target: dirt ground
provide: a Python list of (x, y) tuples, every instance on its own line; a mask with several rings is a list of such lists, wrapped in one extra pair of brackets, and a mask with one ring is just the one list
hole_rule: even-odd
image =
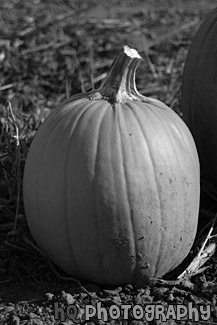
[[(41, 0), (0, 0), (0, 138), (0, 307), (0, 324), (75, 324), (76, 320), (63, 320), (55, 319), (55, 302), (65, 308), (70, 304), (74, 305), (81, 324), (105, 324), (94, 315), (89, 322), (79, 318), (83, 312), (86, 304), (100, 303), (107, 308), (113, 304), (120, 307), (120, 304), (139, 304), (144, 307), (148, 304), (161, 304), (167, 307), (170, 303), (199, 306), (210, 306), (210, 317), (208, 321), (197, 322), (203, 324), (217, 324), (217, 313), (216, 254), (208, 261), (206, 270), (185, 283), (155, 282), (139, 287), (128, 284), (115, 288), (101, 287), (95, 284), (81, 283), (65, 274), (45, 258), (38, 249), (31, 236), (25, 218), (22, 195), (22, 182), (23, 170), (28, 149), (36, 130), (53, 108), (69, 96), (98, 87), (105, 76), (114, 58), (125, 44), (136, 48), (144, 59), (137, 71), (137, 88), (143, 95), (157, 98), (169, 106), (181, 116), (181, 83), (184, 64), (191, 41), (203, 19), (216, 5), (216, 1), (176, 0), (99, 1)], [(209, 224), (216, 212), (216, 201), (203, 192), (197, 239), (187, 259), (168, 279), (172, 281), (183, 271), (200, 247), (202, 237), (209, 231), (204, 225)], [(108, 324), (193, 324), (187, 316), (181, 320), (135, 320), (131, 314), (128, 320), (121, 318), (117, 320), (108, 319)], [(12, 113), (7, 108), (7, 100), (11, 103)]]

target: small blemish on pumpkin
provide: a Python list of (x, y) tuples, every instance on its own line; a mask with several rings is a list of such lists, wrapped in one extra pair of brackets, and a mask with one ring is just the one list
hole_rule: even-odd
[(142, 269), (146, 269), (150, 268), (150, 264), (146, 262), (142, 267)]
[(141, 253), (137, 253), (139, 254), (136, 254), (136, 256), (138, 260), (142, 260), (143, 258), (142, 254)]
[(129, 237), (117, 237), (119, 238), (114, 238), (111, 240), (115, 243), (116, 247), (120, 247), (121, 246), (129, 243)]
[(129, 133), (129, 136), (133, 135), (131, 134), (133, 133)]
[(141, 237), (137, 239), (140, 240), (141, 240), (145, 238), (145, 236), (141, 236)]
[(183, 238), (181, 236), (180, 239), (181, 243), (183, 240)]

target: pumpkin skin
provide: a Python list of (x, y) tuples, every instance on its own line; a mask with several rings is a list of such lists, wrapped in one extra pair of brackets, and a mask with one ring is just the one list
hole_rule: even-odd
[(215, 150), (217, 143), (217, 65), (216, 56), (217, 58), (217, 43), (216, 39), (217, 31), (217, 8), (208, 15), (198, 30), (193, 40), (189, 49), (184, 68), (182, 88), (182, 102), (183, 118), (191, 131), (195, 141), (200, 159), (200, 163), (205, 176), (213, 183), (217, 186), (217, 150)]
[(160, 277), (180, 264), (189, 252), (196, 234), (199, 205), (199, 162), (195, 144), (188, 128), (178, 115), (160, 101), (142, 96), (135, 89), (135, 73), (140, 57), (136, 51), (125, 47), (112, 66), (110, 73), (100, 89), (91, 93), (74, 96), (53, 111), (38, 130), (31, 145), (25, 165), (23, 190), (24, 196), (24, 204), (27, 220), (34, 239), (49, 258), (73, 277), (101, 284), (116, 285), (127, 283), (141, 284), (153, 277)]

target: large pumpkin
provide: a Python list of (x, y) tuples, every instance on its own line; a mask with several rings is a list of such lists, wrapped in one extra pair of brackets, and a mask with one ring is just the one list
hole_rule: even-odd
[(51, 260), (74, 277), (102, 284), (142, 283), (152, 277), (160, 277), (180, 264), (191, 248), (197, 228), (199, 201), (199, 163), (194, 141), (187, 127), (178, 115), (160, 101), (142, 96), (137, 92), (135, 85), (135, 70), (141, 58), (135, 50), (125, 47), (117, 58), (101, 88), (97, 91), (72, 97), (53, 111), (37, 132), (30, 149), (25, 166), (24, 179), (24, 201), (27, 220), (34, 239)]
[(217, 185), (217, 7), (204, 21), (197, 32), (193, 40), (188, 53), (185, 64), (183, 76), (182, 95), (183, 117), (184, 120), (189, 127), (192, 133), (198, 150), (201, 166), (205, 172), (205, 176)]

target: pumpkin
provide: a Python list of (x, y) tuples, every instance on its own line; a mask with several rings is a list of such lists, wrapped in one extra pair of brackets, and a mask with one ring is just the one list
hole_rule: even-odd
[(211, 181), (215, 185), (217, 185), (217, 99), (217, 8), (207, 16), (194, 37), (189, 49), (184, 67), (182, 87), (182, 104), (183, 118), (190, 129), (194, 138), (197, 147), (201, 165), (201, 167), (205, 177)]
[(177, 114), (160, 101), (140, 95), (135, 87), (135, 70), (141, 58), (137, 51), (125, 46), (114, 62), (105, 80), (97, 91), (79, 94), (70, 98), (52, 112), (38, 130), (31, 145), (25, 165), (23, 190), (25, 211), (29, 227), (35, 240), (47, 256), (68, 274), (79, 279), (107, 285), (117, 285), (126, 283), (141, 284), (153, 277), (160, 277), (180, 264), (189, 252), (195, 237), (198, 219), (199, 199), (199, 163), (196, 148), (190, 132), (185, 124)]

